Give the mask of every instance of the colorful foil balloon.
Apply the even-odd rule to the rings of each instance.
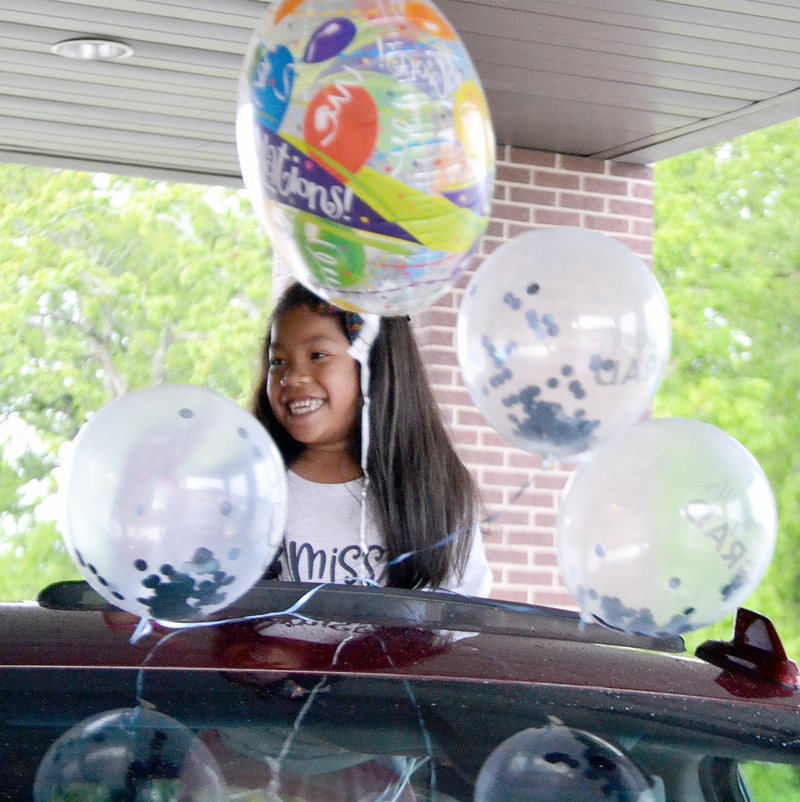
[[[403,315],[429,305],[451,288],[470,262],[488,222],[494,182],[494,136],[483,91],[466,49],[451,25],[429,0],[283,0],[255,31],[241,74],[236,136],[242,173],[257,213],[279,255],[299,281],[339,307],[385,315]]]
[[[653,788],[636,764],[619,748],[591,733],[557,724],[551,725],[523,730],[502,742],[488,757],[481,768],[475,786],[474,802],[621,802],[657,802]]]
[[[90,585],[111,603],[142,618],[169,621],[198,621],[224,608],[248,591],[263,575],[282,541],[286,512],[287,485],[283,461],[270,436],[252,415],[231,401],[203,388],[179,385],[161,385],[126,394],[91,417],[77,436],[67,470],[64,536],[68,551]]]
[[[556,533],[557,556],[562,578],[585,616],[626,632],[653,635],[677,635],[714,623],[740,606],[759,584],[772,560],[777,534],[776,506],[769,481],[753,456],[732,437],[708,424],[688,419],[670,418],[641,422],[598,448],[588,463],[580,466],[570,479],[561,502]]]
[[[226,802],[229,798],[220,769],[210,750],[185,726],[167,715],[142,707],[113,709],[94,715],[80,722],[60,736],[50,747],[38,768],[33,789],[33,802],[65,802],[73,800],[165,800],[180,800],[184,802]]]
[[[567,227],[530,231],[500,246],[478,269],[467,288],[460,307],[457,331],[457,355],[463,379],[472,399],[489,424],[503,437],[525,451],[567,461],[583,454],[633,423],[645,412],[662,379],[670,351],[671,331],[668,307],[660,287],[651,270],[634,252],[614,239],[593,231]]]

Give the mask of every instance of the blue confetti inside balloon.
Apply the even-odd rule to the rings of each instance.
[[[718,621],[742,605],[759,584],[771,561],[777,537],[777,516],[774,496],[766,475],[751,454],[732,437],[710,425],[689,419],[667,418],[640,422],[593,451],[591,460],[574,471],[561,498],[556,530],[556,548],[561,575],[585,617],[626,632],[658,636],[680,635]]]
[[[463,298],[459,312],[457,342],[459,366],[471,398],[489,424],[505,439],[527,452],[561,460],[580,459],[591,449],[636,422],[644,414],[661,381],[670,352],[671,328],[666,300],[650,268],[626,246],[598,232],[572,228],[554,228],[528,232],[502,245],[477,269]]]

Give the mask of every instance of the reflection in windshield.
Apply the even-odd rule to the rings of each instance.
[[[412,779],[426,764],[433,772],[432,742],[410,684],[400,681],[406,694],[403,727],[394,727],[390,736],[367,696],[359,700],[347,690],[345,727],[337,694],[344,683],[337,677],[292,676],[276,679],[272,673],[267,683],[255,672],[229,673],[229,680],[251,685],[261,698],[271,697],[296,708],[296,715],[283,721],[258,722],[257,726],[222,727],[206,735],[206,743],[224,766],[234,795],[247,800],[301,799],[310,802],[350,802],[354,800],[385,800],[393,802],[415,802]],[[298,651],[297,663],[308,667],[309,649],[317,665],[344,668],[355,658],[360,668],[396,668],[442,652],[453,640],[453,633],[407,628],[388,628],[319,621],[285,621],[273,619],[251,627],[221,627],[217,632],[217,653],[224,661],[229,648],[235,652],[236,665],[247,666],[254,663],[291,666],[293,649]],[[349,743],[345,729],[356,736]],[[400,706],[395,700],[395,717]]]
[[[300,799],[309,802],[351,802],[355,800],[394,800],[398,802],[413,802],[416,798],[410,784],[411,776],[426,761],[402,756],[381,755],[373,756],[344,749],[315,735],[303,733],[300,726],[287,733],[276,727],[229,728],[206,734],[206,742],[221,763],[225,766],[230,792],[234,798],[252,800]],[[312,703],[313,696],[309,696],[307,704]]]
[[[620,750],[590,733],[566,727],[559,722],[544,727],[526,729],[503,741],[491,754],[481,768],[475,788],[475,802],[528,802],[532,799],[543,802],[657,802],[648,782],[631,760]]]
[[[181,802],[226,802],[227,793],[220,769],[210,752],[191,730],[170,717],[141,706],[102,712],[78,723],[58,738],[48,750],[37,771],[34,787],[34,802]]]

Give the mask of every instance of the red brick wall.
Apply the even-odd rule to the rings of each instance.
[[[414,324],[437,399],[463,458],[478,479],[490,519],[484,540],[495,577],[494,598],[565,607],[575,607],[559,578],[554,546],[554,530],[560,493],[571,471],[571,465],[542,466],[541,459],[510,445],[485,424],[463,385],[457,363],[454,338],[459,302],[472,273],[462,279],[457,289],[432,306],[414,316]],[[496,191],[491,220],[480,251],[483,257],[511,238],[529,229],[560,225],[595,229],[613,236],[651,263],[653,221],[652,217],[653,175],[649,166],[597,161],[503,146],[498,147]]]

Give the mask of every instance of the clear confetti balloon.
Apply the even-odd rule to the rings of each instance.
[[[502,245],[479,267],[468,286],[460,306],[457,330],[457,353],[462,376],[472,399],[488,423],[502,436],[524,451],[567,461],[578,457],[635,422],[646,410],[661,381],[670,353],[671,330],[668,307],[660,287],[649,267],[627,247],[604,234],[576,228],[553,228],[527,232]]]
[[[383,315],[401,315],[426,307],[452,287],[471,261],[488,222],[494,184],[494,135],[484,94],[469,55],[452,26],[430,0],[285,0],[270,10],[255,32],[241,72],[237,121],[237,144],[243,177],[256,211],[279,256],[300,282],[339,307]]]
[[[183,385],[159,385],[127,394],[96,413],[79,432],[66,472],[64,538],[70,555],[91,586],[113,604],[140,617],[168,621],[198,621],[229,605],[255,585],[271,562],[282,539],[286,513],[287,484],[283,461],[270,436],[253,416],[233,402],[203,388]]]
[[[597,449],[588,463],[580,466],[570,479],[562,497],[556,532],[558,563],[565,583],[586,617],[628,632],[655,635],[678,635],[713,623],[738,608],[760,583],[772,559],[777,535],[777,511],[770,483],[754,457],[736,440],[713,426],[691,419],[669,418],[641,422]]]
[[[139,802],[227,802],[228,796],[222,774],[212,754],[191,730],[167,715],[142,707],[114,709],[89,717],[68,730],[53,743],[40,764],[35,778],[33,802],[110,802],[114,800],[135,800]]]
[[[475,787],[474,802],[609,802],[655,802],[656,798],[650,785],[639,769],[621,750],[593,734],[558,724],[526,729],[503,741],[489,756],[481,768]]]

